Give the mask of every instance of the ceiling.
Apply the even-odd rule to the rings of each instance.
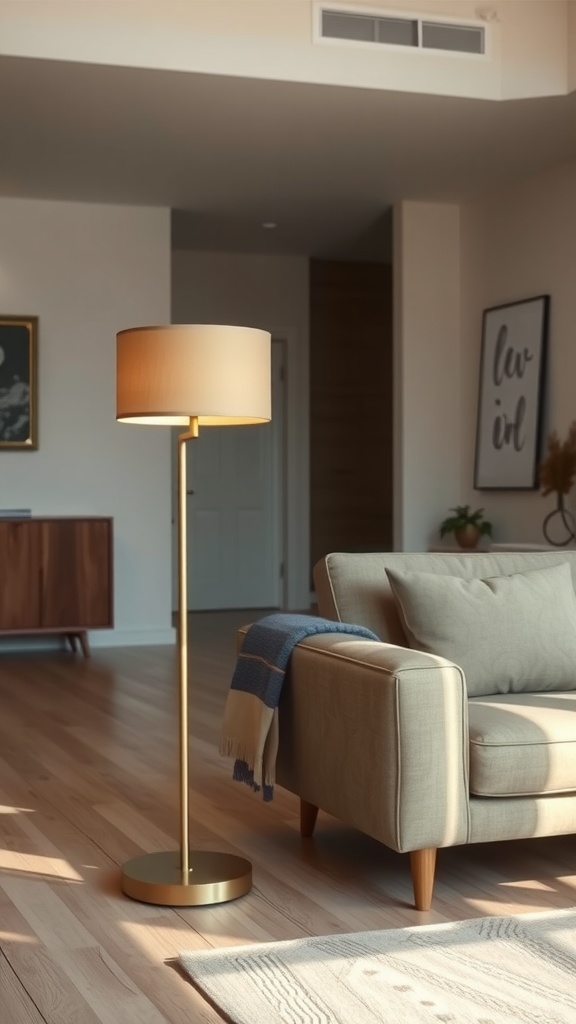
[[[293,253],[336,258],[377,258],[384,255],[389,239],[389,206],[399,198],[459,200],[576,156],[576,96],[503,102],[481,101],[351,88],[29,59],[0,57],[0,194],[4,196],[167,206],[173,208],[173,245],[184,248]],[[271,231],[261,226],[270,220],[278,225]]]

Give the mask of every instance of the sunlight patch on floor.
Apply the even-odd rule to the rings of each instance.
[[[30,872],[36,875],[43,875],[72,882],[84,882],[83,877],[64,859],[52,856],[46,856],[3,849],[0,853],[0,869],[21,872]]]
[[[505,888],[511,888],[554,892],[556,887],[541,881],[527,880],[521,879],[499,883]]]
[[[39,945],[39,939],[29,936],[7,931],[0,930],[0,943],[16,943],[24,945],[37,946]]]

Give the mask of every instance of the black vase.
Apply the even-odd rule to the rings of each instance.
[[[556,496],[557,500],[557,505],[555,509],[546,516],[543,522],[543,533],[546,540],[550,545],[558,547],[566,546],[572,541],[576,539],[576,525],[573,514],[566,510],[564,504],[564,493],[557,492]]]

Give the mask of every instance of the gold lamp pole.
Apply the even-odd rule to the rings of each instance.
[[[232,854],[190,850],[189,779],[187,547],[186,515],[186,443],[197,436],[201,426],[236,425],[267,422],[271,416],[270,358],[272,338],[268,332],[251,328],[214,325],[172,325],[124,330],[117,334],[117,420],[124,422],[187,427],[178,437],[178,641],[180,804],[180,850],[142,855],[123,864],[121,882],[123,892],[132,898],[157,905],[182,906],[212,904],[237,898],[250,890],[252,882],[251,862]]]

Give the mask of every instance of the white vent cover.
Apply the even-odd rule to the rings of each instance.
[[[482,24],[470,22],[454,22],[415,15],[402,16],[395,13],[376,13],[361,9],[347,10],[334,5],[326,6],[322,5],[319,9],[320,16],[319,35],[322,40],[336,40],[360,43],[372,43],[390,46],[432,50],[464,54],[486,55],[486,27]]]

